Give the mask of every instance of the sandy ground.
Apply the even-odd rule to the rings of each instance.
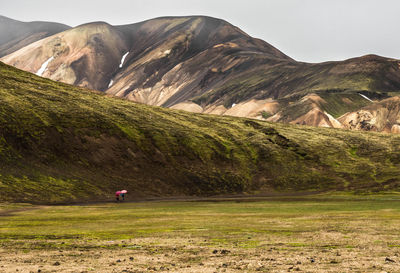
[[[0,251],[0,272],[294,272],[400,272],[400,260],[399,249],[391,250],[369,246],[353,248],[311,248],[299,246],[288,246],[284,244],[266,244],[257,248],[224,248],[207,246],[207,239],[200,241],[200,238],[172,238],[154,242],[148,239],[132,239],[124,241],[86,242],[75,242],[63,248],[63,242],[57,241],[48,241],[40,246],[22,241],[16,241]],[[53,247],[47,250],[42,249],[46,244]],[[333,236],[331,233],[320,236]],[[36,247],[42,248],[38,250],[30,249]]]

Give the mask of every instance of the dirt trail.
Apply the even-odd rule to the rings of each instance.
[[[269,193],[255,194],[251,195],[247,194],[223,195],[202,197],[196,196],[178,196],[156,197],[140,197],[130,196],[128,192],[125,201],[119,201],[119,203],[131,203],[154,202],[221,202],[233,201],[242,202],[262,201],[267,200],[281,200],[278,198],[282,198],[282,200],[297,200],[303,197],[311,196],[315,196],[317,199],[317,194],[324,193],[319,191],[320,192],[301,192],[279,193],[273,192]],[[108,200],[95,200],[83,202],[73,202],[51,203],[47,203],[43,205],[54,205],[59,206],[68,205],[72,205],[76,206],[109,203],[116,203],[116,201],[111,198]]]
[[[323,199],[323,197],[319,198],[316,195],[322,192],[297,192],[293,193],[266,193],[254,195],[239,194],[233,195],[224,195],[203,197],[191,196],[181,196],[159,197],[129,197],[129,194],[124,201],[119,201],[118,203],[134,203],[157,202],[253,202],[269,200],[282,201],[296,201],[301,200],[302,197],[313,196],[318,200]],[[83,202],[71,202],[36,204],[31,204],[31,206],[26,207],[9,209],[5,208],[0,208],[0,217],[12,216],[15,213],[44,208],[50,206],[84,206],[109,203],[117,203],[116,201],[111,199],[109,200],[99,200]],[[20,201],[15,203],[21,203]]]

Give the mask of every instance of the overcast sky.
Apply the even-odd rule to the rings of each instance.
[[[127,24],[162,16],[199,15],[206,15],[224,19],[237,26],[252,36],[263,39],[294,59],[301,61],[316,62],[331,60],[340,60],[368,54],[375,54],[400,59],[400,0],[246,0],[96,0],[0,0],[0,14],[15,19],[23,21],[31,21],[36,20],[60,22],[73,26],[92,21],[105,21],[111,24]]]

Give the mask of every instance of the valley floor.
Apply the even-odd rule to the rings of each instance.
[[[384,272],[400,272],[400,195],[360,196],[338,196],[316,195],[292,197],[271,197],[264,200],[234,200],[222,202],[179,202],[175,201],[111,203],[70,206],[36,206],[17,204],[0,204],[0,272],[192,272]]]

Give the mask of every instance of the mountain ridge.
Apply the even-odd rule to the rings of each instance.
[[[34,42],[55,34],[68,29],[72,27],[63,24],[51,22],[40,21],[24,22],[12,19],[5,16],[0,15],[0,57],[10,54]]]
[[[204,16],[183,16],[181,17],[160,17],[133,24],[114,26],[104,22],[88,23],[47,38],[2,58],[2,61],[36,74],[49,58],[54,57],[44,71],[43,76],[60,81],[102,91],[108,94],[142,103],[196,112],[224,115],[242,116],[271,121],[344,128],[350,128],[335,118],[359,109],[385,97],[400,96],[400,61],[375,55],[367,55],[342,61],[314,63],[297,62],[266,42],[249,36],[238,28],[221,19]],[[371,101],[365,100],[366,94],[371,97]],[[62,43],[63,51],[56,47]]]

